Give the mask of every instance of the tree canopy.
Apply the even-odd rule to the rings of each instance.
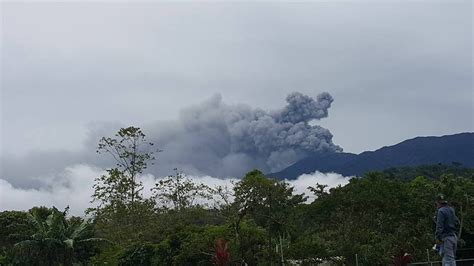
[[[310,203],[306,195],[297,193],[288,183],[268,177],[258,170],[250,171],[230,188],[211,187],[198,183],[176,168],[176,174],[156,181],[152,196],[145,198],[139,177],[153,160],[153,146],[139,128],[130,127],[120,130],[114,138],[102,138],[98,151],[104,152],[116,160],[116,165],[106,170],[105,174],[96,179],[93,203],[89,212],[90,220],[83,217],[68,217],[67,210],[61,211],[53,207],[34,207],[28,211],[0,211],[0,265],[237,265],[286,265],[290,264],[313,265],[323,261],[354,266],[356,258],[361,265],[403,265],[402,258],[407,252],[417,261],[425,261],[434,240],[434,198],[439,193],[443,193],[455,209],[461,221],[459,258],[474,257],[474,180],[471,169],[461,169],[457,166],[444,167],[440,165],[391,169],[381,172],[366,173],[362,178],[353,178],[347,185],[329,188],[324,184],[313,184],[310,188],[316,199]],[[216,204],[202,204],[203,200],[211,202],[220,199]],[[437,256],[434,252],[429,254],[433,259]]]

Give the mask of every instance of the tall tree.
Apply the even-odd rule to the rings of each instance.
[[[121,128],[116,134],[114,138],[108,137],[103,137],[100,141],[98,145],[97,153],[104,153],[112,157],[116,163],[115,167],[106,170],[106,174],[96,178],[94,186],[94,191],[92,203],[97,203],[96,207],[91,208],[86,212],[91,213],[95,216],[98,227],[114,240],[119,242],[126,241],[131,241],[138,236],[141,228],[145,228],[145,220],[152,218],[154,205],[152,201],[143,197],[142,192],[144,188],[142,182],[138,180],[139,176],[155,158],[153,153],[160,151],[153,148],[154,144],[147,141],[145,135],[140,128],[134,127]],[[122,233],[116,234],[118,228]]]
[[[96,179],[96,183],[94,186],[95,191],[93,195],[93,201],[97,201],[102,205],[120,203],[126,205],[133,205],[134,202],[142,200],[142,196],[143,184],[136,178],[147,168],[147,164],[155,159],[152,148],[154,144],[146,141],[145,135],[140,128],[134,127],[121,128],[116,134],[115,138],[103,137],[100,141],[98,145],[97,153],[105,153],[113,157],[116,163],[116,167],[107,170],[107,175],[103,175]]]
[[[294,188],[290,187],[288,183],[268,178],[261,171],[255,170],[250,172],[234,187],[235,195],[235,200],[234,204],[237,211],[237,216],[234,222],[236,233],[239,234],[240,228],[240,224],[245,217],[253,218],[257,225],[267,228],[268,236],[268,262],[275,261],[274,255],[274,250],[277,250],[280,256],[281,263],[283,263],[283,243],[288,235],[290,213],[295,209],[293,208],[307,199],[301,194],[294,194]]]

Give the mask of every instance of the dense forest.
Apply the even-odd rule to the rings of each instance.
[[[354,178],[346,185],[329,189],[325,184],[314,184],[310,189],[314,195],[297,194],[288,183],[266,176],[257,169],[249,172],[231,187],[211,187],[197,183],[177,169],[175,174],[157,181],[151,197],[144,197],[144,188],[138,178],[154,160],[153,151],[157,151],[138,127],[122,128],[114,138],[102,138],[98,146],[98,152],[112,157],[118,164],[96,179],[91,205],[83,217],[68,216],[68,209],[60,210],[54,207],[34,207],[27,211],[4,211],[0,213],[0,265],[315,265],[321,262],[330,262],[339,265],[392,265],[404,265],[403,258],[407,253],[416,261],[426,261],[428,256],[434,260],[439,259],[431,249],[434,243],[435,211],[434,198],[441,192],[456,210],[461,222],[458,257],[474,258],[474,170],[455,164],[390,169],[382,172],[370,172],[359,178]]]

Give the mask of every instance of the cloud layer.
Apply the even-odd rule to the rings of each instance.
[[[35,206],[46,206],[48,207],[55,206],[62,209],[69,205],[71,210],[71,214],[76,215],[83,215],[83,211],[90,206],[90,202],[93,191],[92,185],[95,177],[98,177],[103,171],[93,167],[85,165],[77,165],[68,167],[61,172],[53,176],[46,176],[39,178],[40,182],[39,188],[35,189],[17,188],[4,179],[0,179],[0,210],[27,210]]]
[[[16,188],[4,179],[0,179],[0,210],[27,210],[35,206],[55,206],[61,209],[70,206],[70,214],[80,216],[84,215],[84,210],[93,205],[90,202],[93,191],[94,178],[104,173],[101,169],[92,166],[80,164],[68,167],[58,174],[54,176],[45,177],[41,178],[42,185],[37,189],[32,189]],[[317,183],[326,184],[330,187],[347,184],[350,178],[334,173],[323,174],[325,173],[316,172],[315,173],[302,175],[298,179],[289,181],[290,185],[295,187],[295,193],[304,193],[309,196],[309,203],[314,199],[306,188],[309,186],[313,186]],[[232,190],[233,184],[239,179],[224,179],[208,176],[189,176],[194,182],[206,184],[211,187],[222,186],[226,186]],[[155,177],[151,175],[144,175],[140,179],[143,183],[145,188],[143,192],[146,197],[151,195],[150,189],[154,186]]]
[[[2,18],[1,119],[4,151],[16,154],[25,154],[37,149],[79,149],[86,135],[87,124],[92,121],[118,121],[125,124],[141,124],[164,119],[175,119],[182,108],[203,100],[218,91],[231,103],[242,102],[268,110],[279,108],[284,97],[294,89],[315,97],[318,89],[328,90],[337,101],[330,118],[322,123],[335,135],[336,142],[349,152],[361,152],[422,135],[443,135],[473,130],[472,72],[472,1],[460,0],[432,1],[382,1],[247,1],[226,3],[206,2],[119,1],[92,1],[68,3],[61,1],[34,3],[30,1],[2,1]]]

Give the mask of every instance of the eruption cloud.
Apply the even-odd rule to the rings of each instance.
[[[230,187],[247,172],[256,168],[264,172],[279,170],[312,153],[321,152],[338,152],[343,150],[332,142],[332,134],[326,129],[308,122],[327,117],[333,98],[327,93],[322,93],[315,99],[297,92],[287,95],[287,105],[280,109],[269,112],[244,105],[228,105],[223,102],[221,96],[217,95],[198,105],[188,107],[182,111],[178,120],[170,122],[157,122],[142,126],[148,140],[154,142],[163,152],[158,154],[156,164],[148,166],[147,173],[139,176],[145,187],[145,196],[149,197],[156,177],[160,178],[173,173],[173,168],[178,168],[195,181],[212,186],[223,185]],[[3,167],[0,178],[0,209],[26,210],[31,207],[31,201],[38,205],[55,206],[62,208],[69,204],[73,215],[81,215],[84,209],[89,207],[94,179],[104,173],[104,169],[114,166],[114,161],[104,156],[97,156],[94,151],[99,139],[104,136],[112,136],[122,125],[114,123],[94,124],[85,143],[84,150],[75,152],[53,151],[32,153],[24,157],[2,157]],[[311,196],[306,188],[319,182],[333,186],[346,184],[349,178],[333,173],[326,174],[317,172],[288,181],[298,192]]]
[[[180,168],[186,172],[192,174],[226,177],[239,177],[251,169],[257,168],[265,172],[280,170],[305,157],[312,153],[323,152],[341,152],[341,148],[332,142],[332,135],[329,130],[316,125],[310,125],[310,121],[326,118],[333,99],[329,93],[321,93],[315,99],[295,91],[286,97],[287,105],[282,109],[269,112],[244,105],[226,105],[219,94],[199,105],[190,107],[182,111],[179,121],[171,127],[161,128],[155,128],[151,136],[163,151],[160,155],[157,171],[164,165]]]
[[[226,105],[219,94],[199,104],[185,108],[180,113],[179,119],[169,122],[157,121],[149,124],[139,125],[145,133],[148,140],[164,151],[156,155],[157,161],[147,169],[147,173],[157,176],[165,176],[174,173],[173,169],[178,168],[190,176],[210,176],[218,178],[241,178],[247,172],[253,169],[258,169],[266,173],[278,171],[313,153],[324,152],[338,152],[343,150],[332,142],[332,135],[329,130],[309,122],[327,117],[333,100],[329,93],[321,93],[314,99],[297,91],[288,95],[286,99],[287,104],[279,110],[267,111],[245,105]],[[95,152],[99,138],[113,136],[120,127],[130,126],[111,122],[90,124],[88,137],[85,141],[83,151],[35,151],[20,157],[1,155],[2,167],[0,177],[16,188],[37,189],[47,188],[44,178],[58,175],[63,170],[75,165],[82,164],[93,166],[103,170],[112,167],[116,164],[111,158],[105,155],[98,156]]]

